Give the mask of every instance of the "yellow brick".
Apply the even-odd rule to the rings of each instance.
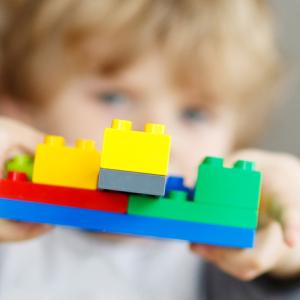
[[[144,173],[162,175],[167,175],[170,149],[170,136],[165,134],[165,126],[160,124],[145,124],[145,131],[131,131],[132,125],[130,121],[118,120],[113,120],[112,124],[112,128],[105,129],[102,149],[101,164],[101,168]]]
[[[33,182],[43,184],[79,188],[95,190],[97,189],[97,180],[100,164],[100,151],[97,150],[95,146],[95,142],[91,140],[77,140],[75,147],[68,147],[64,145],[64,140],[62,137],[54,136],[46,136],[44,143],[37,146],[37,147],[33,172]]]

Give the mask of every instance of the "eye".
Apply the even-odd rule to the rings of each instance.
[[[181,116],[184,121],[191,122],[204,122],[208,120],[209,116],[208,117],[208,113],[205,109],[201,108],[187,108],[182,111]]]
[[[124,93],[119,92],[115,91],[109,91],[105,92],[102,92],[97,94],[97,98],[102,102],[105,104],[114,106],[121,105],[125,104],[130,101],[130,98]]]

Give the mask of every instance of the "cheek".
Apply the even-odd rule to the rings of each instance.
[[[60,135],[66,138],[71,143],[80,138],[92,139],[98,142],[101,140],[104,128],[110,126],[112,118],[115,117],[100,108],[97,104],[97,102],[90,101],[79,92],[77,94],[75,89],[74,91],[66,91],[51,101],[46,105],[35,113],[35,126],[44,132],[50,134]]]

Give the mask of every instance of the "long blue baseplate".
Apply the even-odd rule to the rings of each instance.
[[[181,221],[166,219],[121,214],[92,210],[38,203],[7,199],[0,198],[0,218],[12,219],[14,220],[65,226],[103,232],[141,236],[145,237],[164,238],[183,240],[198,243],[233,247],[246,248],[253,247],[255,232],[254,230],[242,228]]]

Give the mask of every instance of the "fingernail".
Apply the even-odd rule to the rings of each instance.
[[[297,230],[289,230],[286,235],[286,239],[289,245],[289,246],[293,247],[297,245],[299,242],[299,231]]]

